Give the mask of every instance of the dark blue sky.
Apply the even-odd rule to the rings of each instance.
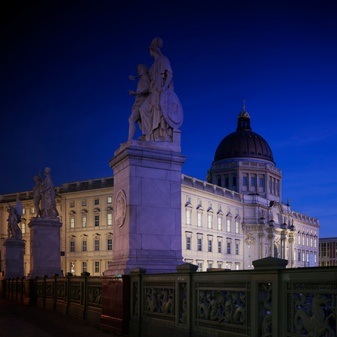
[[[128,79],[129,74],[135,74],[138,62],[151,66],[152,60],[148,52],[149,43],[157,35],[164,40],[163,52],[170,60],[174,72],[175,90],[184,107],[184,123],[182,127],[182,152],[187,158],[182,172],[200,179],[205,179],[217,146],[224,136],[236,129],[237,118],[245,98],[253,130],[263,136],[272,148],[276,165],[283,171],[283,202],[289,198],[293,210],[319,218],[321,223],[321,236],[337,236],[337,177],[336,173],[337,121],[337,4],[334,0],[300,1],[208,1],[192,6],[192,2],[152,1],[70,1],[8,2],[12,7],[1,9],[0,97],[1,139],[0,194],[29,190],[34,186],[33,176],[47,165],[51,167],[55,185],[73,181],[110,176],[112,172],[108,164],[118,146],[127,140],[128,120],[133,100],[128,94],[128,89],[134,89],[137,84]]]

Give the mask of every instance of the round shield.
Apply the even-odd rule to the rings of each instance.
[[[166,90],[166,91],[161,94],[160,101],[160,105],[165,120],[168,124],[168,125],[174,129],[179,129],[181,126],[183,122],[183,110],[180,101],[178,97],[173,90],[169,89]]]

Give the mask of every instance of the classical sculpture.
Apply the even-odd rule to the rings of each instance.
[[[150,141],[173,141],[173,131],[179,129],[182,124],[183,118],[183,111],[179,99],[174,91],[173,80],[173,72],[168,58],[162,54],[161,50],[163,43],[161,38],[157,37],[152,40],[149,48],[150,54],[155,60],[149,70],[149,94],[142,103],[139,109],[141,128],[143,135],[141,140]],[[133,136],[131,128],[131,136]],[[130,131],[129,138],[130,140]]]
[[[52,170],[48,167],[46,167],[44,172],[45,176],[44,180],[41,184],[41,217],[56,217],[58,216],[58,212],[56,208],[55,194],[55,190],[53,184],[50,172]]]
[[[150,80],[147,67],[143,64],[138,64],[137,69],[138,77],[139,79],[136,90],[137,91],[129,90],[129,93],[131,96],[135,96],[135,101],[132,107],[132,111],[129,120],[129,130],[128,141],[133,139],[136,129],[136,123],[138,122],[140,128],[142,131],[142,126],[140,112],[140,108],[149,94]],[[133,77],[130,79],[134,79]]]
[[[18,207],[7,205],[9,206],[8,211],[9,215],[7,220],[8,222],[8,238],[13,238],[17,240],[22,240],[22,234],[21,230],[18,225],[21,222],[22,208]],[[17,200],[17,204],[18,206],[18,202]]]
[[[36,212],[37,216],[35,217],[41,217],[41,210],[40,206],[41,198],[41,185],[43,180],[40,174],[39,175],[34,177],[35,185],[33,188],[33,197],[34,205]]]

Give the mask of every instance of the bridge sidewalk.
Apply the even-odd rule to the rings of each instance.
[[[46,310],[39,308],[28,306],[0,298],[0,337],[13,337],[17,336],[34,337],[103,337],[113,337],[114,335],[110,332],[104,331],[87,323],[65,315],[59,312],[51,310]]]

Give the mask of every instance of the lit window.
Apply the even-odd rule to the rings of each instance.
[[[36,213],[35,212],[35,208],[33,207],[31,207],[30,212],[32,214]]]
[[[239,221],[237,218],[235,221],[235,233],[238,234],[239,234]]]
[[[112,249],[112,239],[110,238],[108,239],[107,240],[107,250],[111,251]]]
[[[186,223],[187,225],[191,225],[191,211],[190,209],[186,209],[185,215],[186,213]]]
[[[70,219],[70,228],[75,228],[75,220],[74,216],[71,216]]]
[[[82,216],[82,226],[84,229],[87,225],[87,216],[88,215],[84,214]]]
[[[107,198],[107,203],[110,204],[112,203],[112,198],[113,197],[109,196]]]
[[[26,232],[26,225],[23,221],[21,224],[21,228],[22,234],[25,234]]]
[[[223,217],[219,216],[217,218],[217,227],[220,232],[222,229],[222,218]]]
[[[112,226],[113,219],[112,215],[112,211],[109,211],[107,214],[107,224],[108,226]]]
[[[231,222],[230,218],[227,218],[226,222],[227,226],[227,232],[231,232]]]
[[[212,227],[213,219],[213,215],[212,213],[208,213],[207,216],[207,225],[210,230]]]
[[[197,225],[198,227],[202,227],[202,213],[201,212],[197,212]]]
[[[198,269],[196,270],[199,272],[201,272],[203,269],[203,263],[201,262],[197,262]]]
[[[25,215],[26,213],[26,209],[24,207],[22,210],[22,215]]]

